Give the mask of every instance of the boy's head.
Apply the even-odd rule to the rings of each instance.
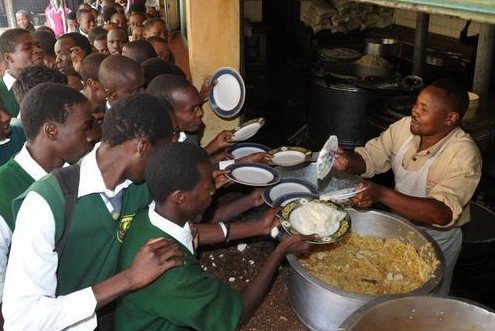
[[[28,92],[21,103],[21,119],[26,137],[27,141],[41,140],[51,145],[54,152],[58,156],[63,158],[65,162],[71,163],[75,163],[86,153],[92,148],[93,142],[93,135],[92,131],[93,119],[88,101],[80,92],[61,84],[48,83],[44,83],[35,87]]]
[[[215,188],[212,173],[212,166],[204,149],[197,145],[188,143],[178,143],[174,142],[156,150],[151,156],[145,171],[145,179],[153,199],[158,204],[168,204],[178,211],[182,221],[191,220],[202,214],[211,203]]]
[[[155,98],[148,94],[140,93],[135,93],[121,99],[106,113],[102,128],[102,143],[112,147],[120,146],[126,153],[128,158],[122,162],[128,162],[126,176],[135,183],[141,183],[144,179],[144,171],[149,158],[153,150],[157,147],[171,142],[173,130],[170,118],[168,112],[168,105],[160,102]]]
[[[98,52],[98,53],[103,54],[109,54],[109,52],[107,44],[107,34],[105,33],[106,34],[101,34],[96,36],[94,41],[93,45]]]
[[[130,58],[120,55],[111,55],[102,62],[98,74],[98,79],[103,86],[105,90],[108,101],[112,106],[118,99],[143,89],[144,83],[144,76],[141,68],[139,64]]]
[[[11,133],[10,123],[11,121],[11,115],[5,110],[3,104],[3,102],[0,98],[0,142],[10,137]]]
[[[119,12],[112,14],[110,21],[114,26],[119,27],[125,29],[127,29],[127,20],[124,14]]]
[[[43,83],[57,83],[67,85],[68,81],[67,76],[54,69],[51,69],[43,65],[36,66],[27,67],[22,70],[12,88],[15,98],[20,105],[22,101],[27,93],[34,87]]]
[[[144,13],[136,12],[134,12],[130,14],[129,21],[129,26],[131,33],[136,27],[140,27],[143,26],[144,22],[146,19],[146,17]]]
[[[93,93],[91,94],[96,97],[95,104],[100,104],[104,102],[106,98],[106,94],[104,89],[98,78],[99,69],[102,63],[109,55],[96,53],[95,54],[91,54],[84,59],[82,63],[81,78],[85,87],[91,89]]]
[[[143,70],[145,78],[145,86],[148,86],[151,81],[156,77],[163,74],[167,74],[180,76],[186,78],[185,74],[180,68],[173,64],[164,62],[163,60],[157,57],[157,58],[148,59],[141,63]]]
[[[117,27],[118,28],[113,28],[108,32],[107,37],[107,46],[110,54],[113,55],[121,54],[123,46],[128,42],[128,38],[127,34],[125,30]]]
[[[10,74],[16,77],[20,70],[28,66],[43,64],[44,59],[43,52],[35,36],[25,29],[15,28],[13,29],[8,29],[0,35],[0,51],[4,60],[7,64]]]
[[[132,34],[131,36],[133,41],[140,40],[144,40],[144,27],[140,26],[133,28],[132,30]]]
[[[44,54],[44,64],[51,68],[56,68],[56,55],[54,50],[54,46],[56,42],[55,36],[51,33],[47,31],[41,30],[34,31],[34,35],[38,41],[41,48]]]
[[[24,10],[20,10],[16,12],[15,17],[16,15],[16,20],[17,26],[18,28],[27,29],[31,23],[31,18],[28,12]]]
[[[78,23],[77,21],[77,17],[75,12],[71,12],[67,14],[67,31],[70,32],[77,32]]]
[[[61,36],[57,41],[54,48],[55,48],[57,69],[66,75],[74,75],[76,74],[71,57],[72,52],[76,51],[76,48],[80,48],[81,52],[85,57],[91,53],[92,49],[88,39],[82,35],[78,33],[68,33]]]
[[[94,46],[95,39],[100,36],[104,36],[105,42],[106,45],[106,36],[108,32],[108,31],[98,26],[94,26],[90,31],[88,35],[88,39],[90,43],[90,44]]]
[[[90,31],[95,25],[95,18],[90,10],[86,9],[79,9],[76,14],[78,23],[81,30],[87,35]]]
[[[146,40],[151,43],[154,48],[156,52],[158,57],[162,59],[164,61],[169,63],[173,63],[172,58],[172,53],[169,47],[167,40],[163,38],[159,37],[151,37]]]
[[[203,101],[195,87],[190,84],[187,80],[179,76],[169,75],[159,75],[152,80],[147,88],[147,92],[159,98],[163,98],[169,103],[173,110],[179,129],[186,132],[195,132],[202,128],[204,124],[202,120],[204,113],[202,109]]]
[[[166,39],[168,37],[168,33],[165,21],[159,18],[150,18],[145,21],[144,26],[144,36],[145,38],[149,38],[154,36],[158,36]]]
[[[101,12],[102,18],[103,16],[104,23],[109,23],[113,14],[117,13],[117,11],[115,7],[113,6],[106,6],[102,8]]]
[[[128,43],[124,46],[122,51],[122,55],[130,58],[140,64],[144,61],[148,59],[157,57],[155,50],[152,45],[148,42],[144,40],[137,40]]]

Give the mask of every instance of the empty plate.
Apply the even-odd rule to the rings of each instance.
[[[240,158],[256,153],[264,153],[269,152],[270,148],[264,145],[253,143],[241,143],[233,146],[228,149],[228,152],[236,159]]]
[[[272,169],[271,167],[260,164],[252,163],[248,163],[244,164],[232,164],[225,169],[230,171],[226,176],[234,181],[241,184],[251,186],[268,186],[276,184],[280,181],[280,177],[276,170]]]
[[[264,118],[259,118],[248,121],[244,123],[239,127],[235,128],[234,131],[233,135],[231,139],[235,142],[242,141],[246,140],[254,136],[264,124],[265,122]]]
[[[293,193],[311,193],[316,194],[317,190],[314,185],[302,179],[297,179],[287,178],[281,180],[278,184],[264,189],[262,197],[265,202],[270,206],[272,206],[274,201],[283,196]]]
[[[225,67],[217,70],[211,77],[210,84],[214,86],[209,95],[209,101],[213,111],[222,118],[231,118],[237,115],[240,111],[244,103],[246,90],[243,79],[237,71],[229,67]]]
[[[312,155],[312,152],[304,148],[300,147],[281,147],[276,149],[268,151],[273,157],[270,161],[276,165],[288,167],[300,164],[310,159]]]
[[[320,180],[324,179],[328,174],[333,166],[335,159],[335,157],[331,154],[338,149],[338,139],[336,135],[331,135],[328,139],[319,153],[317,161],[317,175]]]
[[[297,193],[292,193],[280,196],[280,197],[273,201],[272,207],[273,206],[279,206],[283,207],[289,203],[296,200],[303,198],[310,199],[318,199],[320,195],[313,193],[305,193],[299,192]]]

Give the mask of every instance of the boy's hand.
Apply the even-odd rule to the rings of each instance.
[[[258,153],[253,153],[249,155],[243,157],[236,160],[236,163],[259,163],[268,164],[273,156],[271,154],[267,153],[260,152]]]
[[[255,221],[256,224],[255,227],[257,230],[258,235],[270,235],[272,228],[278,226],[279,222],[279,221],[276,215],[283,208],[279,207],[274,207],[267,211],[259,220]]]
[[[282,241],[277,248],[281,249],[281,251],[284,255],[291,254],[295,254],[304,253],[308,252],[311,248],[311,244],[306,241],[311,240],[316,240],[315,235],[304,235],[298,234],[296,235],[291,235],[282,240]]]

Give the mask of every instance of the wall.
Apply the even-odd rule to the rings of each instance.
[[[211,75],[220,67],[231,67],[239,71],[240,61],[240,0],[187,0],[187,25],[189,60],[192,82],[199,90],[205,78]],[[235,128],[239,124],[239,119],[229,120],[223,120],[213,113],[208,103],[203,106],[205,113],[204,119],[206,127],[202,142],[207,143],[222,130]]]
[[[430,15],[429,32],[444,35],[455,38],[458,38],[460,32],[464,26],[466,21],[461,19],[449,16],[441,15]],[[397,10],[395,12],[395,18],[396,24],[409,27],[415,28],[416,24],[416,12],[413,11]],[[480,24],[476,22],[472,22],[469,28],[469,35],[475,34],[479,32]]]

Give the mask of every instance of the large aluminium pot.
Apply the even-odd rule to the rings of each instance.
[[[387,38],[374,38],[370,39],[365,39],[365,48],[364,53],[367,54],[375,55],[388,58],[393,57],[398,57],[400,53],[400,48],[401,44],[399,40]]]
[[[407,296],[388,300],[379,298],[362,307],[349,316],[339,329],[339,331],[429,331],[457,331],[465,330],[490,331],[495,329],[495,313],[490,309],[468,300],[450,297],[443,297],[434,295],[426,296]]]
[[[352,293],[341,290],[317,279],[308,273],[304,267],[300,264],[295,256],[289,255],[288,260],[291,267],[289,289],[292,306],[300,320],[312,330],[331,331],[337,330],[339,326],[352,312],[377,297]],[[360,211],[349,209],[352,222],[352,232],[362,235],[368,235],[381,238],[399,238],[412,233],[412,244],[419,248],[426,244],[431,242],[431,248],[441,263],[435,272],[435,276],[420,288],[410,294],[426,294],[438,290],[444,273],[445,259],[439,247],[429,235],[413,226],[410,222],[400,216],[378,210]],[[390,299],[401,295],[389,295]]]

